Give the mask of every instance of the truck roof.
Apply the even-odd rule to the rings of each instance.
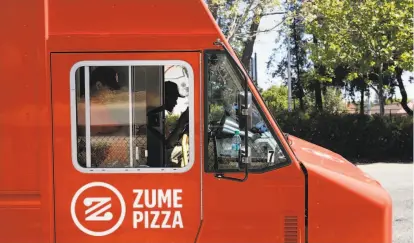
[[[207,7],[202,0],[182,0],[178,1],[164,0],[141,0],[137,2],[136,7],[129,1],[101,1],[63,0],[61,1],[50,1],[49,10],[49,34],[54,35],[93,34],[104,35],[108,34],[113,35],[121,34],[125,35],[132,34],[158,35],[163,34],[174,35],[187,34],[215,34],[217,30],[210,18]]]
[[[220,36],[221,32],[203,0],[182,0],[178,1],[164,0],[141,0],[135,5],[129,1],[104,1],[62,0],[60,1],[50,1],[46,13],[45,23],[46,27],[46,37],[49,41],[49,49],[53,51],[66,51],[81,50],[96,51],[103,50],[107,51],[111,49],[116,50],[155,50],[155,46],[159,44],[156,49],[198,49],[190,43],[197,43],[199,50],[201,42],[212,46],[212,42]],[[140,42],[136,42],[133,47],[127,40],[135,37],[140,38]],[[112,47],[108,41],[104,42],[99,40],[109,36],[114,39]],[[91,37],[97,41],[90,42]],[[141,45],[144,43],[151,43],[151,45]],[[85,43],[86,38],[90,43]]]

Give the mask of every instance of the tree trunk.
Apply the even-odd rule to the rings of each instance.
[[[319,81],[320,80],[315,80],[314,86],[315,94],[315,101],[316,109],[319,111],[323,111],[322,95],[321,90],[321,85]]]
[[[254,45],[256,37],[256,35],[260,22],[262,9],[261,4],[258,4],[254,11],[253,21],[252,21],[249,32],[249,36],[246,42],[245,41],[245,46],[243,51],[241,60],[243,64],[248,71],[250,71],[250,67],[251,57],[253,53]],[[256,23],[255,19],[259,19]]]
[[[212,0],[207,0],[207,4],[209,7],[210,11],[213,16],[213,17],[217,22],[218,10],[218,4],[212,4]]]
[[[361,95],[360,110],[360,115],[364,115],[364,97],[365,99],[364,95],[365,91],[365,87],[362,87],[360,93],[361,91]]]
[[[305,110],[305,108],[303,98],[303,89],[299,92],[301,92],[301,94],[299,98],[300,108],[300,110],[304,112]]]
[[[228,42],[232,42],[233,39],[235,35],[238,31],[245,23],[246,19],[247,19],[251,8],[255,2],[256,1],[251,1],[249,5],[246,8],[244,12],[241,17],[234,22],[229,29],[229,30],[226,37],[228,41]],[[255,14],[260,5],[260,3],[254,10]],[[231,4],[233,3],[229,3],[229,0],[227,0],[227,4]],[[256,15],[255,16],[256,18]]]
[[[384,92],[383,87],[383,65],[381,62],[380,66],[379,75],[379,82],[378,93],[379,99],[380,111],[380,115],[383,116],[384,116],[385,112],[384,106],[385,106]]]
[[[318,111],[322,111],[323,109],[322,97],[321,90],[321,85],[319,81],[320,80],[314,80],[314,84],[315,100],[315,104],[316,108]],[[318,73],[318,74],[322,75],[321,65],[317,64],[315,64],[315,68]],[[316,37],[314,35],[313,38],[313,42],[316,46],[318,43],[318,41]]]
[[[404,110],[406,111],[408,115],[413,116],[413,111],[408,107],[407,102],[407,95],[403,82],[402,77],[403,69],[399,67],[396,67],[395,72],[396,70],[396,76],[398,83],[400,91],[402,97],[401,104]]]
[[[293,22],[293,28],[294,34],[293,32],[294,40],[294,55],[296,55],[296,64],[295,62],[296,68],[296,73],[297,75],[296,84],[298,91],[298,96],[300,103],[300,109],[301,111],[305,111],[305,109],[303,99],[304,93],[303,88],[301,82],[300,76],[301,74],[300,69],[300,65],[299,61],[300,57],[299,48],[298,42],[300,41],[297,35],[296,20],[294,17]]]

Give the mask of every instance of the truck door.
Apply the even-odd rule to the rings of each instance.
[[[250,89],[245,89],[246,83],[231,56],[224,51],[210,50],[205,52],[205,83],[204,90],[206,107],[205,112],[205,163],[203,179],[203,226],[198,238],[200,243],[254,242],[258,243],[283,242],[306,242],[307,219],[305,175],[297,163],[294,163],[292,154],[288,155],[288,143],[276,126],[272,125],[272,119],[265,117],[265,106],[260,105],[259,95]],[[244,163],[234,152],[234,136],[238,134],[241,140],[240,155],[249,154],[249,163]],[[252,91],[251,102],[246,102],[246,95]],[[250,114],[247,119],[241,111],[246,107],[250,106],[250,110],[244,110],[244,114]]]
[[[201,216],[201,173],[200,146],[194,146],[200,143],[200,125],[198,117],[200,117],[200,99],[198,91],[200,83],[200,52],[165,52],[147,53],[57,53],[51,56],[51,70],[53,118],[53,159],[56,243],[75,242],[136,242],[194,242],[200,226]]]

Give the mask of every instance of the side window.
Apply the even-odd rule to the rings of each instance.
[[[249,166],[249,171],[265,171],[288,163],[287,157],[277,139],[268,128],[267,122],[263,119],[263,115],[258,108],[256,100],[252,97],[253,101],[252,108],[252,119],[253,127],[246,137],[244,130],[240,128],[237,112],[239,101],[238,95],[244,95],[243,79],[242,75],[226,53],[222,52],[208,52],[206,55],[206,78],[205,82],[206,92],[206,115],[207,119],[206,144],[206,157],[205,172],[223,172],[240,171],[240,167],[237,158],[232,153],[232,145],[234,142],[234,134],[239,133],[241,140],[241,154],[245,151],[245,139],[248,138],[248,149],[252,160]]]
[[[74,77],[76,103],[76,121],[71,121],[76,124],[73,136],[76,149],[76,162],[81,168],[88,169],[128,171],[147,171],[153,168],[172,169],[177,170],[189,166],[191,150],[190,143],[190,99],[191,95],[189,89],[193,82],[192,71],[189,66],[169,64],[155,66],[151,65],[126,65],[115,62],[110,66],[101,66],[98,61],[95,65],[77,67]]]

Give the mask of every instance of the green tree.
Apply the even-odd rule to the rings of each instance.
[[[269,108],[273,113],[283,110],[287,110],[288,106],[288,88],[285,86],[279,86],[273,85],[268,89],[262,92],[262,96],[265,102]]]
[[[306,32],[311,34],[316,41],[308,44],[310,52],[310,58],[315,65],[322,65],[326,66],[324,73],[314,72],[315,76],[322,75],[317,79],[323,78],[332,79],[333,69],[340,65],[347,66],[350,71],[347,77],[348,82],[362,76],[366,84],[378,94],[380,106],[380,113],[384,116],[384,106],[385,100],[390,90],[392,79],[390,73],[396,72],[399,68],[407,71],[412,69],[413,44],[412,40],[413,32],[411,25],[412,20],[413,4],[410,0],[366,0],[362,1],[346,0],[314,0],[304,4],[306,24]]]
[[[341,113],[345,112],[347,108],[340,89],[339,88],[330,86],[325,88],[324,95],[320,98],[322,98],[323,110],[324,113],[332,114]],[[311,113],[319,110],[315,104],[316,101],[314,92],[310,92],[304,97],[304,101],[307,107],[306,111],[307,113]]]
[[[341,113],[346,111],[346,104],[344,101],[343,96],[340,89],[339,89],[335,87],[328,87],[324,93],[323,97],[323,101],[324,111],[330,113]]]

